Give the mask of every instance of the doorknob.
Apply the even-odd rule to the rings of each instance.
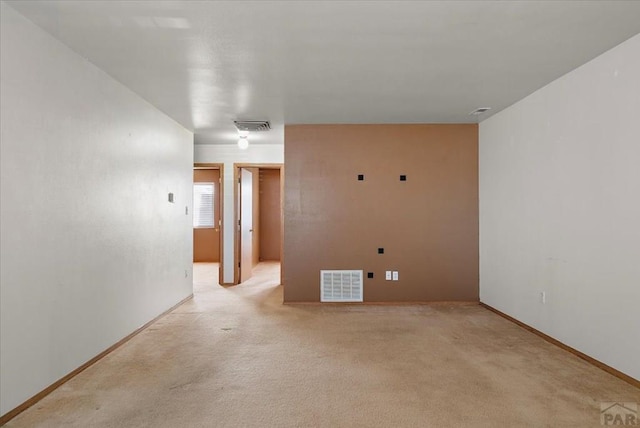
[[[250,229],[249,232],[253,232],[253,229]]]

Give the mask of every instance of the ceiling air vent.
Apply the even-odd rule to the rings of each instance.
[[[247,131],[251,132],[268,131],[271,129],[269,121],[260,121],[250,120],[244,121],[238,120],[234,122],[235,126],[237,127],[238,131]]]
[[[321,282],[321,302],[363,302],[363,270],[320,270]]]
[[[478,108],[470,113],[470,115],[479,115],[484,113],[491,109],[490,107],[480,107],[482,108]]]

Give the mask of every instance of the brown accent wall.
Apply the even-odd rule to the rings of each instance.
[[[429,125],[285,125],[285,158],[284,255],[284,301],[289,302],[316,302],[320,301],[319,278],[321,269],[364,269],[364,301],[370,302],[445,301],[478,301],[478,128],[476,124],[436,124]],[[385,270],[399,270],[399,281],[385,281]],[[374,279],[367,279],[367,272],[374,272]],[[358,174],[364,174],[364,181],[357,181]],[[400,174],[406,175],[407,181],[400,181]],[[378,248],[384,248],[384,254],[378,254]]]
[[[201,228],[197,229],[193,229],[193,242],[194,246],[193,253],[193,262],[220,262],[220,245],[219,241],[220,237],[220,229],[216,224],[216,227],[208,229]],[[209,169],[194,169],[194,182],[214,182],[214,199],[217,202],[220,189],[220,171]],[[220,219],[220,206],[216,202],[214,207],[215,213],[215,219]]]
[[[281,233],[280,179],[280,169],[260,169],[260,260],[271,261],[280,261]]]

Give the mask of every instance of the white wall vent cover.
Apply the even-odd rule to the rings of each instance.
[[[320,283],[321,291],[321,302],[363,302],[363,270],[320,270],[321,279]]]

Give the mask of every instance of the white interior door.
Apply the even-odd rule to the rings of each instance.
[[[251,277],[252,270],[253,242],[253,181],[252,172],[244,168],[240,168],[240,227],[240,282],[244,282]]]

